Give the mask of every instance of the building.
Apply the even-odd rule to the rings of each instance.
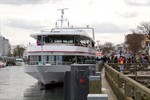
[[[9,40],[4,37],[0,35],[0,56],[8,56],[10,54],[11,50],[11,46],[9,42]]]
[[[144,37],[144,41],[142,42],[142,46],[144,49],[142,52],[146,54],[150,55],[150,40],[146,34]]]
[[[149,60],[150,58],[150,36],[145,34],[143,34],[144,37],[141,43],[142,48],[139,48],[141,49],[137,52],[144,55],[149,55]],[[128,40],[126,39],[128,35],[131,35],[129,34],[128,34],[125,39],[125,42]],[[127,49],[128,51],[128,46],[129,45],[125,44]]]

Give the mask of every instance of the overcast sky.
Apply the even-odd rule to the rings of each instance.
[[[99,40],[102,45],[105,42],[111,42],[115,44],[122,43],[124,40],[124,35],[131,33],[131,29],[135,29],[137,25],[138,25],[142,22],[150,22],[150,0],[0,0],[0,29],[1,35],[10,40],[10,43],[13,45],[22,44],[26,45],[30,42],[36,42],[29,35],[33,33],[35,33],[39,32],[44,29],[53,28],[55,24],[55,22],[60,16],[60,12],[56,10],[62,8],[69,8],[69,9],[65,11],[65,16],[69,20],[71,25],[78,26],[84,26],[88,25],[94,28],[95,29],[95,33],[96,41]]]

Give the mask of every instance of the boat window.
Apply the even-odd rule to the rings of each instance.
[[[71,55],[73,56],[69,55],[65,55],[67,56],[63,56],[63,62],[70,63],[70,64],[73,63],[80,63],[81,64],[85,62],[86,58],[85,56],[75,56]]]
[[[54,55],[49,55],[48,59],[49,57],[48,62],[53,65],[55,64]]]
[[[55,36],[54,39],[54,43],[62,43],[62,36]]]
[[[41,36],[37,36],[37,45],[41,45]]]
[[[47,43],[52,43],[53,42],[53,38],[49,36],[46,36],[44,40],[46,44]]]
[[[75,56],[67,55],[68,56],[63,56],[63,61],[66,62],[71,63],[75,63]]]
[[[74,39],[74,37],[72,36],[63,36],[63,43],[68,43],[72,44]]]
[[[74,42],[76,46],[81,46],[81,41],[80,36],[75,36],[74,38]]]
[[[46,43],[60,43],[71,44],[75,44],[77,46],[92,47],[96,46],[95,45],[95,44],[90,38],[83,36],[78,35],[74,36],[70,35],[55,35],[51,36],[43,36],[43,39],[42,36],[38,36],[37,39],[37,45],[41,45],[42,42],[43,44]]]
[[[28,57],[29,61],[30,66],[31,65],[35,65],[36,64],[40,61],[41,61],[41,56],[39,55],[32,55]]]
[[[82,64],[85,62],[85,57],[81,56],[77,56],[77,63]]]
[[[81,64],[85,63],[85,60],[91,60],[95,58],[93,57],[85,56],[81,56],[67,55],[62,55],[64,56],[60,55],[43,55],[45,56],[37,55],[31,55],[33,56],[29,56],[29,60],[28,64],[33,65],[39,64],[41,62],[44,64],[57,65],[61,65],[59,64],[65,65],[69,65],[73,63],[76,63]],[[42,59],[43,56],[43,61]]]
[[[58,36],[48,36],[44,37],[44,42],[47,43],[72,43],[70,44],[74,43],[74,36],[67,36],[69,35],[65,36],[62,35]],[[40,40],[40,39],[39,38],[39,40]]]
[[[40,56],[41,60],[39,59],[39,61],[46,63],[47,63],[47,55],[42,55],[41,58]]]
[[[64,39],[63,42],[64,43],[68,43],[68,39]]]
[[[62,61],[62,56],[60,55],[56,55],[55,57],[56,65],[61,65],[63,60]]]
[[[41,36],[37,36],[37,41],[41,41]]]
[[[75,45],[78,46],[90,47],[94,47],[94,42],[91,42],[93,41],[89,38],[84,36],[75,36],[75,40],[74,38],[75,42]]]
[[[37,45],[43,45],[45,42],[45,36],[37,36]]]

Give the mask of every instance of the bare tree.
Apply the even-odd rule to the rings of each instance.
[[[128,34],[126,37],[126,42],[128,45],[128,49],[132,51],[134,54],[134,55],[139,52],[140,49],[141,51],[142,47],[142,42],[144,39],[144,35],[142,34],[138,34],[134,32],[132,34]]]
[[[110,50],[113,50],[114,48],[113,44],[110,42],[106,42],[105,44],[104,42],[103,49],[103,54],[108,53],[110,53]]]
[[[16,57],[22,58],[23,56],[23,54],[25,50],[25,48],[19,45],[18,44],[16,48],[14,48],[13,52],[13,56]]]
[[[147,36],[150,40],[150,22],[142,22],[141,24],[137,26],[137,30],[141,33],[147,35]]]

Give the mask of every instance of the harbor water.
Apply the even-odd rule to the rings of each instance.
[[[23,66],[10,66],[8,67],[0,68],[0,100],[63,100],[63,86],[54,86],[52,89],[52,87],[46,90],[41,90],[37,80],[33,78],[27,74],[23,72]]]

